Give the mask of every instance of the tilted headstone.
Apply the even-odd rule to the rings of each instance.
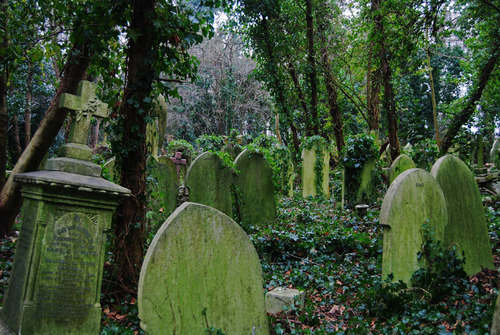
[[[493,259],[487,225],[485,221],[484,210],[479,189],[474,176],[465,163],[455,156],[447,155],[437,160],[431,170],[431,174],[437,181],[441,187],[445,196],[448,214],[448,220],[445,227],[444,242],[448,245],[456,245],[460,256],[465,252],[465,262],[464,269],[470,276],[479,272],[484,268],[494,269]]]
[[[48,160],[47,165],[51,170],[17,174],[14,180],[22,184],[21,190],[24,200],[22,211],[22,223],[8,289],[2,309],[2,320],[17,334],[93,334],[99,334],[101,322],[100,294],[105,248],[105,232],[109,230],[113,212],[121,199],[129,195],[131,191],[100,178],[100,166],[83,159],[90,159],[84,146],[87,136],[79,127],[88,130],[89,115],[96,115],[95,109],[107,109],[94,96],[89,103],[84,95],[89,93],[93,87],[90,82],[80,82],[79,96],[63,95],[60,107],[76,110],[77,117],[73,119],[70,141],[77,141],[68,144],[59,152],[67,156]]]
[[[159,225],[177,208],[177,197],[179,190],[179,185],[177,181],[177,172],[175,164],[166,156],[159,156],[157,160],[152,156],[148,161],[148,194],[149,198],[148,203],[149,210],[152,210],[152,221]]]
[[[212,152],[205,152],[196,158],[190,166],[187,172],[185,185],[189,188],[189,201],[206,205],[212,207],[221,211],[232,218],[232,202],[231,191],[232,173],[230,168],[224,165],[222,159]]]
[[[306,197],[310,196],[314,197],[318,195],[317,188],[317,180],[318,176],[315,169],[317,156],[316,153],[316,146],[311,149],[304,149],[301,154],[302,162],[302,176],[303,196]],[[322,172],[320,178],[321,191],[324,197],[328,198],[330,194],[329,189],[329,154],[326,150],[322,156]]]
[[[404,154],[402,154],[395,159],[390,168],[389,177],[389,184],[393,182],[396,177],[400,175],[403,172],[409,169],[417,167],[413,161],[408,155]]]
[[[382,277],[387,278],[392,272],[395,281],[401,280],[409,284],[413,273],[424,266],[423,261],[418,259],[417,255],[422,245],[422,226],[425,224],[434,231],[434,235],[437,240],[442,241],[444,234],[444,227],[448,221],[447,216],[446,202],[442,191],[436,180],[426,171],[422,169],[410,169],[399,175],[390,186],[384,198],[380,213],[380,223],[384,228],[383,246]]]
[[[276,217],[276,203],[272,180],[272,171],[263,155],[258,153],[245,150],[238,155],[235,161],[236,170],[239,172],[234,178],[233,182],[236,188],[238,209],[239,215],[242,222],[249,223],[253,225],[260,225],[267,224],[274,221]]]
[[[262,282],[262,271],[257,253],[245,232],[231,219],[221,212],[207,206],[187,202],[182,205],[170,216],[157,233],[147,253],[141,271],[138,289],[138,305],[142,328],[149,334],[205,334],[207,328],[213,328],[227,334],[269,334]]]
[[[499,168],[500,170],[500,139],[496,139],[493,144],[490,153],[490,163],[494,164],[498,170]]]

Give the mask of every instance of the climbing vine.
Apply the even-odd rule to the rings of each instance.
[[[325,154],[331,152],[330,144],[322,137],[318,135],[315,135],[304,140],[301,146],[301,150],[310,150],[315,149],[316,157],[314,167],[315,177],[315,181],[316,197],[323,197],[325,194],[323,188],[323,182],[324,174],[323,176],[324,164],[324,158]]]

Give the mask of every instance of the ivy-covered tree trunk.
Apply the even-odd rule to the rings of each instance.
[[[7,149],[8,118],[7,111],[7,85],[8,79],[5,64],[0,70],[0,142],[0,188],[3,188],[6,182]],[[8,4],[7,0],[3,0],[0,4],[1,8],[1,14],[3,19],[1,23],[3,34],[1,44],[2,55],[6,54],[6,49],[8,45],[7,24],[7,8]],[[3,63],[5,56],[0,56],[0,62]]]
[[[378,66],[372,69],[373,55],[373,47],[374,43],[371,40],[368,53],[367,70],[367,97],[368,123],[369,129],[377,131],[379,130],[380,112],[380,96],[379,98],[380,90],[380,67]]]
[[[0,234],[6,234],[11,230],[15,219],[22,204],[22,199],[19,186],[13,179],[14,174],[34,171],[38,169],[43,159],[62,126],[67,115],[67,110],[58,108],[61,95],[64,93],[76,94],[79,82],[83,79],[90,62],[89,47],[86,41],[81,44],[77,44],[70,50],[64,73],[59,87],[46,112],[45,116],[33,137],[17,162],[12,171],[0,194]]]
[[[317,80],[316,61],[314,43],[314,28],[313,15],[312,0],[306,0],[306,13],[307,35],[306,33],[308,44],[308,62],[309,67],[308,72],[309,82],[311,93],[311,103],[310,114],[312,126],[312,129],[308,129],[308,133],[312,133],[314,135],[319,135],[319,126],[318,111],[317,107],[318,103],[318,95]]]
[[[155,56],[153,22],[155,15],[156,1],[152,0],[143,1],[135,0],[132,4],[132,16],[130,30],[135,36],[129,38],[128,49],[127,80],[122,103],[120,109],[123,124],[123,130],[121,148],[122,155],[119,159],[121,168],[121,185],[131,190],[131,196],[121,202],[116,212],[115,223],[115,263],[117,267],[117,279],[125,290],[131,292],[135,290],[138,281],[143,254],[146,190],[145,170],[146,166],[146,119],[151,107],[151,99],[152,83],[155,77],[154,65],[156,60]]]

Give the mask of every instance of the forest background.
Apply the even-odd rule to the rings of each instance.
[[[347,142],[361,134],[370,134],[389,147],[391,158],[397,157],[406,143],[442,154],[458,149],[463,156],[470,156],[475,137],[480,136],[492,144],[500,119],[500,76],[498,62],[500,55],[500,2],[485,0],[463,1],[403,1],[381,0],[359,1],[280,1],[252,0],[236,2],[202,1],[177,2],[157,1],[1,1],[0,85],[0,230],[4,235],[11,231],[22,203],[18,186],[6,177],[6,170],[12,170],[11,175],[38,169],[47,152],[53,154],[59,144],[63,143],[68,129],[67,110],[57,108],[62,93],[75,93],[79,80],[86,79],[99,83],[99,99],[109,103],[110,117],[94,123],[90,144],[94,148],[109,147],[119,165],[119,184],[132,190],[132,196],[120,204],[114,222],[114,234],[116,277],[125,290],[134,290],[143,256],[146,215],[146,128],[155,122],[152,105],[160,93],[168,101],[168,123],[165,133],[165,142],[182,139],[192,143],[201,135],[230,135],[231,131],[255,137],[263,133],[273,134],[296,155],[304,138],[319,135],[333,145],[332,165],[341,164]]]

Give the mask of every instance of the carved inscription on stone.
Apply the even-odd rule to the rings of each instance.
[[[81,213],[68,213],[61,216],[55,223],[53,227],[48,227],[43,245],[41,266],[38,275],[38,285],[34,299],[39,318],[49,318],[58,321],[70,322],[79,319],[85,318],[89,310],[96,302],[96,290],[98,278],[97,257],[100,240],[97,235],[97,227],[88,215]]]

